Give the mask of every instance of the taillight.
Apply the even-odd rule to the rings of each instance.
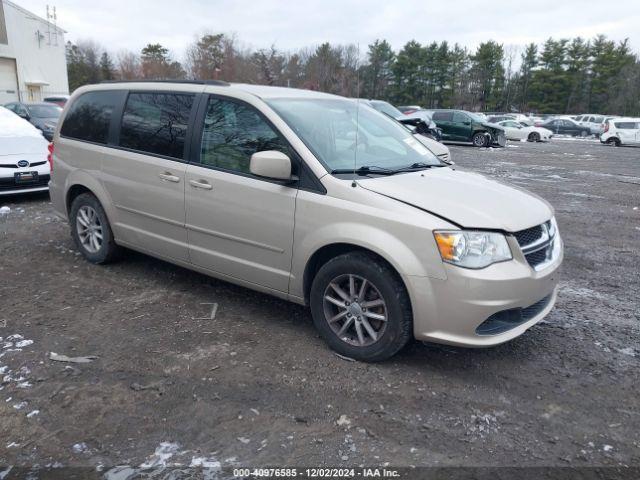
[[[48,146],[48,154],[47,159],[49,163],[50,169],[50,173],[54,172],[53,171],[53,162],[54,148],[54,144],[52,141]]]
[[[604,127],[604,131],[605,133],[608,132],[609,128],[609,123],[607,122],[605,122]]]

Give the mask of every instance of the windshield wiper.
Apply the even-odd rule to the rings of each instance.
[[[354,170],[345,168],[341,169],[335,169],[330,172],[333,174],[343,174],[354,173],[358,175],[365,175],[370,173],[384,175],[393,175],[399,173],[415,171],[435,167],[443,167],[443,164],[430,164],[422,162],[417,162],[408,166],[392,169],[387,168],[374,165],[370,166],[362,166]]]

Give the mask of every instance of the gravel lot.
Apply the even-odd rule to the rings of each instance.
[[[480,149],[454,145],[451,152],[458,166],[498,177],[541,195],[554,205],[566,248],[558,305],[546,320],[515,341],[482,351],[415,343],[390,362],[372,365],[346,361],[333,354],[316,334],[307,309],[219,281],[131,251],[121,262],[104,267],[86,263],[72,245],[67,225],[54,218],[47,195],[0,198],[12,211],[0,224],[0,373],[0,465],[131,466],[220,462],[222,466],[432,465],[567,466],[640,465],[640,341],[640,148],[608,148],[592,140],[555,139],[549,144],[510,143],[506,149]],[[98,356],[91,363],[77,364],[50,361],[49,352],[73,356]]]

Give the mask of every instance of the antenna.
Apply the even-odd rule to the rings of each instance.
[[[48,4],[46,6],[47,32],[47,45],[51,45],[51,33],[50,24],[51,26],[50,19],[50,8]]]
[[[353,175],[352,186],[354,189],[357,185],[355,178],[356,178],[357,160],[358,145],[359,127],[359,118],[360,96],[360,46],[358,42],[357,47],[356,70],[356,134],[355,139],[354,158]]]

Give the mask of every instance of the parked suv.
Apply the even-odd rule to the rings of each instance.
[[[640,145],[640,118],[613,118],[605,121],[604,127],[604,131],[600,137],[601,143],[617,146],[629,144],[630,145]]]
[[[506,146],[506,138],[504,129],[497,125],[492,124],[488,122],[482,117],[471,112],[456,110],[435,110],[432,115],[432,119],[442,131],[442,141],[471,142],[474,146],[481,147],[487,147],[493,145]]]
[[[340,354],[366,361],[379,361],[396,354],[411,338],[478,348],[498,344],[516,337],[547,315],[555,303],[562,244],[551,205],[536,196],[477,174],[454,169],[441,162],[404,127],[376,110],[345,98],[317,92],[273,87],[219,83],[133,83],[100,84],[77,89],[67,105],[55,135],[51,197],[56,212],[69,222],[74,243],[88,261],[99,264],[114,260],[124,246],[194,270],[310,307],[314,323],[326,342]]]

